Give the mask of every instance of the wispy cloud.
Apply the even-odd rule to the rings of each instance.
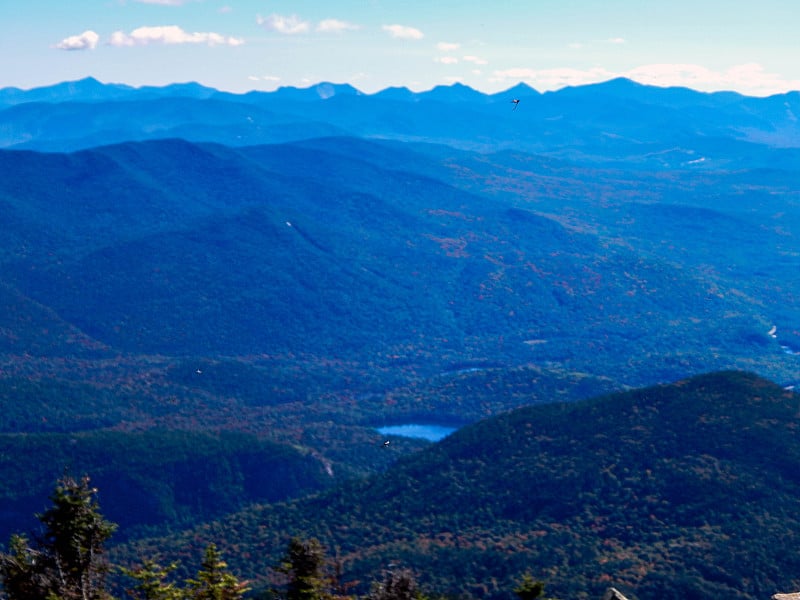
[[[252,75],[247,77],[251,81],[264,81],[272,83],[280,82],[281,78],[277,76],[269,76],[271,75],[258,76]]]
[[[59,49],[71,51],[82,50],[92,50],[97,46],[99,39],[99,35],[95,32],[91,30],[87,30],[79,35],[71,36],[67,37],[54,46]]]
[[[445,52],[451,52],[456,50],[460,48],[460,44],[457,43],[439,42],[436,46],[438,50]]]
[[[257,15],[257,23],[266,30],[288,35],[292,35],[306,33],[310,30],[310,26],[309,22],[302,20],[296,14],[286,16],[275,14],[265,17]]]
[[[390,25],[383,25],[382,28],[384,31],[388,32],[391,37],[401,39],[417,40],[421,39],[425,36],[420,30],[413,27],[405,26],[397,24]]]
[[[611,44],[617,45],[621,45],[626,43],[626,39],[619,37],[613,37],[615,38],[610,38],[605,40],[606,43]]]
[[[142,46],[152,44],[205,44],[211,46],[223,45],[232,46],[238,46],[245,43],[241,38],[227,37],[215,32],[186,32],[181,27],[173,26],[139,27],[128,34],[118,30],[112,34],[109,43],[113,46]]]
[[[488,64],[488,60],[472,55],[467,55],[463,56],[463,61],[472,63],[476,65],[484,65]]]
[[[315,29],[317,32],[326,33],[341,33],[345,31],[361,29],[359,25],[336,19],[325,19],[318,23]]]
[[[458,58],[451,56],[443,56],[437,57],[433,60],[442,64],[456,64],[460,61]]]

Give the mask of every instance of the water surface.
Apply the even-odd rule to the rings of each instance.
[[[431,441],[438,441],[445,437],[456,430],[456,428],[437,425],[413,424],[405,424],[401,425],[396,425],[377,428],[380,433],[387,436],[396,436],[425,439]]]

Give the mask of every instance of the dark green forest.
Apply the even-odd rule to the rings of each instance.
[[[9,523],[18,526],[31,520],[30,508],[41,501],[54,478],[54,466],[73,473],[91,473],[93,481],[109,501],[107,512],[109,518],[119,525],[124,536],[141,535],[146,532],[187,527],[197,522],[221,516],[255,502],[272,502],[319,490],[330,485],[332,481],[320,458],[285,444],[270,442],[250,434],[231,432],[218,434],[198,432],[150,430],[130,433],[103,430],[68,434],[1,435],[0,469],[5,473],[0,490],[5,517],[3,534],[8,535]]]
[[[255,506],[173,536],[140,540],[115,548],[111,553],[121,561],[158,552],[168,561],[195,562],[205,546],[213,540],[238,572],[256,584],[262,561],[273,562],[291,537],[316,538],[341,562],[343,575],[363,594],[370,575],[396,563],[416,572],[422,585],[441,594],[485,598],[509,598],[514,580],[529,569],[557,597],[598,598],[610,584],[638,600],[662,598],[668,586],[675,598],[708,597],[762,598],[800,585],[800,555],[796,554],[798,523],[798,398],[789,390],[746,372],[720,372],[665,385],[571,402],[525,407],[472,424],[419,452],[399,458],[386,472],[344,483],[315,495],[279,504]]]
[[[0,596],[9,600],[69,600],[73,599],[110,600],[116,596],[114,590],[124,591],[126,597],[148,600],[233,600],[237,598],[257,598],[265,600],[343,600],[357,598],[349,591],[355,584],[342,580],[341,562],[330,560],[318,540],[292,537],[278,562],[267,569],[277,577],[274,585],[256,592],[231,572],[214,542],[206,547],[195,576],[181,582],[172,576],[179,563],[162,566],[151,557],[144,558],[141,564],[128,568],[109,563],[106,556],[106,544],[117,531],[117,524],[105,519],[97,499],[98,490],[85,474],[79,479],[63,475],[50,496],[52,506],[37,515],[43,532],[32,546],[25,534],[13,534],[9,542],[9,551],[0,553]],[[382,574],[382,579],[373,581],[364,598],[368,600],[425,600],[429,598],[420,588],[412,571],[391,566]],[[526,572],[514,592],[522,600],[532,600],[543,595],[544,582],[536,581]]]
[[[599,598],[610,585],[634,599],[731,597],[756,600],[800,585],[800,557],[797,550],[800,445],[797,438],[800,400],[789,390],[747,372],[718,372],[677,382],[575,401],[527,406],[466,426],[437,443],[399,458],[383,472],[352,479],[296,499],[253,504],[216,519],[197,514],[205,523],[168,535],[131,539],[119,528],[104,555],[115,567],[104,572],[110,591],[135,581],[167,586],[195,580],[196,565],[223,564],[242,593],[271,598],[287,593],[286,548],[312,548],[319,568],[316,589],[337,597],[370,596],[383,577],[398,569],[413,574],[413,583],[433,597],[510,599],[526,577],[546,582],[548,594],[565,598]],[[95,512],[104,493],[97,480],[64,477],[51,498],[57,505],[63,494],[77,494]],[[51,534],[27,536],[12,535],[3,573],[9,582],[8,559],[30,563],[29,538],[46,544]],[[242,497],[248,485],[276,483],[257,474],[242,473],[241,487],[229,491]],[[132,498],[130,507],[108,506],[107,513],[123,514],[142,498]],[[105,544],[112,540],[111,524],[103,526]],[[52,509],[39,514],[39,521],[48,524]],[[234,436],[225,442],[234,448],[241,438]],[[178,445],[168,451],[179,461]],[[392,452],[376,445],[374,453]]]

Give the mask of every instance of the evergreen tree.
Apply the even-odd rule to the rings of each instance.
[[[239,582],[237,578],[227,570],[227,563],[223,561],[216,545],[212,543],[206,549],[202,565],[196,580],[188,580],[189,589],[186,597],[193,600],[235,600],[241,598],[248,589],[246,582]]]
[[[0,580],[3,586],[4,597],[14,600],[31,600],[41,598],[43,590],[47,588],[45,575],[39,567],[39,553],[30,548],[28,539],[22,535],[12,535],[9,544],[10,553],[0,554]]]
[[[277,570],[288,576],[289,580],[287,588],[286,600],[327,600],[330,595],[326,590],[326,579],[323,572],[325,561],[325,553],[319,541],[313,538],[305,542],[297,538],[293,538],[288,545],[287,551]]]
[[[109,566],[104,559],[104,545],[117,527],[103,518],[96,498],[97,490],[89,485],[88,476],[78,480],[65,475],[58,483],[51,497],[52,507],[37,517],[46,529],[35,549],[29,546],[27,538],[17,535],[10,540],[10,553],[0,554],[0,577],[8,600],[103,600],[109,597],[104,585]]]
[[[533,576],[527,571],[523,576],[522,580],[518,586],[514,589],[514,593],[518,596],[519,600],[533,600],[542,597],[544,593],[544,589],[545,585],[542,581],[534,580]],[[543,600],[553,600],[549,599],[543,598]]]
[[[182,600],[186,597],[184,591],[180,589],[173,583],[165,583],[166,579],[171,572],[177,568],[177,563],[173,563],[166,567],[159,566],[154,560],[149,559],[144,561],[143,565],[135,569],[121,568],[122,573],[138,582],[133,589],[126,590],[129,596],[137,600]]]
[[[365,600],[422,600],[424,597],[419,588],[414,574],[409,569],[402,569],[398,570],[388,570],[382,582],[373,584]]]

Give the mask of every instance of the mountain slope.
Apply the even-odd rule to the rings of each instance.
[[[52,489],[56,478],[63,473],[90,474],[94,485],[103,490],[102,501],[107,505],[106,516],[120,526],[120,537],[124,538],[145,531],[163,531],[190,526],[199,521],[218,517],[254,502],[274,502],[320,490],[333,481],[319,457],[285,444],[277,444],[249,435],[234,433],[213,434],[197,432],[153,430],[144,432],[96,431],[61,434],[0,435],[0,471],[4,475],[0,490],[3,509],[0,521],[0,539],[7,540],[11,533],[31,531],[35,524],[31,507],[42,501]]]
[[[782,334],[795,328],[789,305],[793,254],[776,245],[787,238],[773,235],[764,243],[760,228],[741,224],[744,217],[719,218],[719,237],[745,240],[714,254],[671,205],[670,194],[683,193],[680,183],[658,182],[641,202],[608,202],[606,189],[617,184],[637,190],[644,183],[610,172],[530,173],[536,201],[502,191],[504,178],[493,186],[503,194],[491,196],[478,178],[503,177],[510,166],[495,162],[475,177],[453,178],[447,159],[437,167],[423,155],[395,145],[337,139],[320,142],[232,149],[173,140],[125,144],[66,154],[0,151],[0,200],[8,235],[0,242],[4,281],[11,297],[25,298],[32,316],[38,303],[75,332],[76,345],[140,353],[215,356],[293,355],[318,360],[334,355],[363,365],[402,366],[426,377],[468,362],[484,365],[552,364],[601,376],[630,372],[638,382],[662,381],[717,368],[749,368],[790,381],[794,360],[765,334],[779,316]],[[27,330],[22,313],[3,335],[7,348],[21,348],[11,332]],[[719,191],[740,185],[722,174],[713,182]]]
[[[800,488],[797,396],[767,381],[746,373],[725,372],[575,403],[527,407],[468,426],[418,454],[403,458],[385,474],[345,485],[315,497],[279,506],[254,508],[180,537],[137,544],[134,550],[172,548],[177,553],[198,553],[209,540],[222,542],[226,557],[249,578],[263,575],[263,564],[242,559],[247,556],[278,556],[290,535],[317,536],[345,562],[345,577],[363,581],[392,562],[413,567],[430,587],[443,593],[510,599],[514,580],[528,569],[548,581],[548,591],[559,597],[599,597],[610,583],[638,599],[728,597],[756,600],[800,584],[800,565],[796,553]]]

